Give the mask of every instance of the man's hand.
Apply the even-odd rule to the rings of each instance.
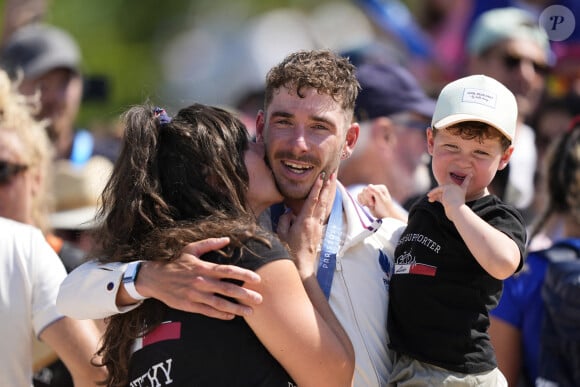
[[[239,280],[245,283],[260,283],[260,277],[255,272],[231,265],[219,265],[201,260],[198,257],[208,252],[222,248],[229,243],[229,238],[211,238],[202,241],[191,243],[184,248],[180,257],[174,261],[166,262],[147,261],[143,263],[137,279],[136,286],[138,292],[144,296],[156,298],[173,308],[189,312],[202,314],[211,317],[226,320],[232,319],[237,315],[242,316],[252,314],[251,306],[260,304],[262,300],[261,294],[229,282],[221,281],[225,278]],[[236,299],[237,304],[217,295],[225,296]]]

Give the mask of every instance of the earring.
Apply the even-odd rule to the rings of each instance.
[[[349,156],[349,155],[346,151],[342,151],[341,155],[341,159],[343,160],[348,158]]]

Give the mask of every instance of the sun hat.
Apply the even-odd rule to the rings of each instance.
[[[376,61],[362,64],[358,67],[356,74],[361,89],[355,104],[355,114],[358,120],[372,119],[383,116],[389,116],[403,112],[413,112],[429,118],[433,115],[436,101],[427,96],[413,75],[406,69],[397,63]]]
[[[93,156],[83,165],[74,164],[69,160],[55,160],[54,188],[55,210],[49,217],[51,227],[55,229],[76,230],[84,230],[93,228],[97,225],[95,217],[99,204],[100,196],[113,169],[113,162],[102,156]]]
[[[511,141],[514,139],[518,112],[516,99],[512,92],[501,83],[493,78],[483,75],[473,75],[461,78],[446,85],[439,94],[432,119],[432,128],[437,129],[442,129],[461,122],[470,121],[476,121],[485,123],[497,129]]]
[[[20,28],[13,33],[0,53],[0,65],[13,79],[19,69],[23,72],[25,78],[35,78],[57,68],[65,68],[79,73],[81,58],[80,49],[72,36],[60,28],[40,23],[33,23]]]

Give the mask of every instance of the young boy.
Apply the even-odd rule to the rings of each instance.
[[[502,281],[522,267],[526,237],[524,221],[516,209],[504,204],[488,191],[488,186],[498,170],[505,168],[513,151],[512,143],[516,128],[517,107],[515,97],[506,87],[492,78],[475,74],[450,83],[440,92],[432,122],[432,127],[427,129],[428,150],[432,158],[432,169],[438,185],[411,208],[407,227],[396,247],[394,274],[391,281],[388,326],[391,347],[396,353],[389,385],[396,386],[411,382],[413,386],[451,385],[508,386],[498,367],[487,330],[489,325],[488,311],[497,305],[502,289]],[[360,197],[372,209],[379,212],[384,203],[375,202],[386,195],[375,195],[377,189],[372,187]]]

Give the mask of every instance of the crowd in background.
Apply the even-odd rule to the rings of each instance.
[[[218,105],[239,116],[251,136],[256,136],[255,115],[263,107],[265,74],[271,67],[292,51],[329,48],[340,53],[358,67],[357,76],[362,88],[354,113],[362,128],[357,149],[342,162],[339,178],[354,196],[367,184],[386,184],[396,206],[390,212],[403,221],[414,203],[436,184],[431,171],[424,130],[430,125],[436,98],[444,85],[460,77],[473,74],[485,74],[498,79],[516,95],[519,112],[514,154],[508,168],[495,178],[492,192],[518,209],[535,237],[527,242],[529,251],[547,248],[556,240],[569,235],[560,216],[544,216],[552,195],[547,189],[551,180],[544,167],[554,157],[549,147],[578,124],[573,119],[580,115],[580,26],[563,40],[553,40],[549,32],[538,29],[541,13],[553,5],[565,6],[575,18],[580,18],[580,5],[575,1],[496,1],[471,0],[387,1],[360,0],[351,2],[328,2],[310,11],[280,8],[256,16],[235,31],[216,31],[217,19],[210,18],[162,45],[158,57],[162,73],[157,92],[170,109],[186,101]],[[33,115],[46,131],[47,138],[7,130],[0,118],[0,215],[39,228],[69,272],[80,264],[93,244],[90,234],[99,198],[119,153],[121,133],[115,121],[104,128],[76,126],[86,88],[82,54],[92,49],[82,45],[68,32],[43,22],[47,4],[43,1],[25,1],[29,8],[13,6],[17,2],[7,1],[0,55],[0,66],[23,94],[35,101]],[[35,343],[35,387],[73,382],[57,354]],[[510,382],[518,379],[522,365],[507,375]],[[11,181],[21,175],[28,179],[17,187]],[[503,347],[498,361],[515,349]],[[102,330],[102,321],[95,321],[95,326]],[[512,43],[501,43],[508,37]]]

